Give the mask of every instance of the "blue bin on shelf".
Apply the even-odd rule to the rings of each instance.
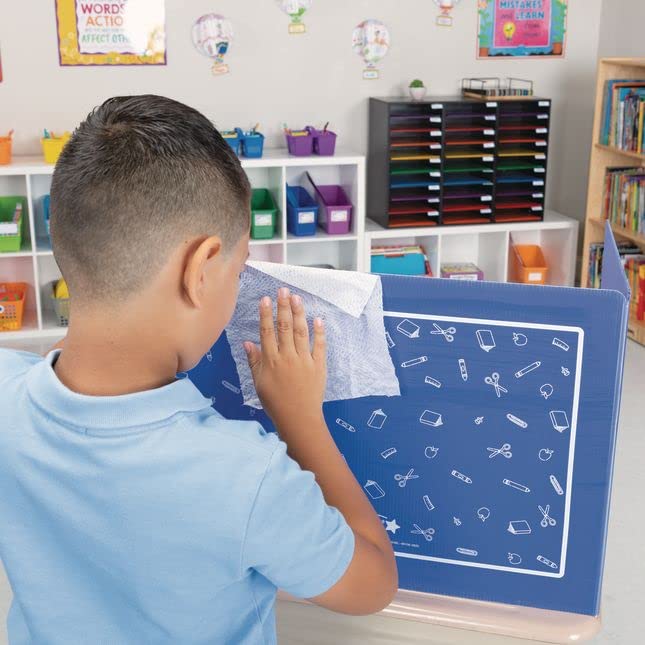
[[[297,236],[308,236],[315,235],[316,231],[318,216],[318,204],[302,186],[291,186],[287,185],[287,228],[290,233]]]
[[[245,132],[238,128],[236,130],[240,139],[242,156],[249,158],[261,158],[263,154],[264,137],[261,133],[254,131],[249,131]]]
[[[51,195],[47,194],[43,196],[42,204],[43,208],[43,216],[46,232],[49,239],[51,240],[50,229],[50,196]]]
[[[221,134],[224,139],[234,151],[238,155],[240,151],[240,145],[241,141],[240,136],[240,132],[239,127],[238,129],[226,131],[222,131]]]

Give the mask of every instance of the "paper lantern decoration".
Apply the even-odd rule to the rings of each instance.
[[[461,1],[459,0],[434,0],[440,9],[440,13],[436,20],[437,25],[442,26],[452,26],[453,20],[451,13],[452,9]]]
[[[231,22],[222,15],[212,13],[210,14],[205,14],[195,21],[192,30],[192,34],[193,44],[200,53],[213,59],[212,71],[214,75],[219,75],[228,73],[229,69],[224,60],[233,38],[233,30]]]
[[[290,17],[291,21],[288,29],[290,34],[298,34],[305,33],[306,29],[305,25],[302,21],[303,16],[308,9],[310,8],[312,0],[276,0],[277,5]]]
[[[377,20],[369,19],[360,23],[354,30],[352,39],[354,52],[362,58],[367,66],[363,73],[363,78],[368,80],[377,79],[379,76],[378,70],[376,66],[388,52],[390,44],[390,36],[387,27],[381,22]]]

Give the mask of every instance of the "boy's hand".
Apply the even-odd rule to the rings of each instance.
[[[261,349],[251,342],[244,343],[257,392],[265,410],[276,425],[299,418],[321,417],[326,380],[326,345],[323,321],[318,318],[314,320],[313,351],[310,346],[309,333],[302,300],[298,295],[290,296],[288,288],[281,288],[278,293],[277,308],[277,338],[274,326],[272,303],[270,297],[264,297],[260,303],[260,335]]]

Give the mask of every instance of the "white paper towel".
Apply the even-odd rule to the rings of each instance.
[[[326,329],[328,377],[324,401],[330,401],[372,396],[399,396],[400,389],[386,341],[383,319],[382,289],[379,276],[368,274],[259,262],[249,262],[241,278],[240,291],[236,308],[226,332],[238,373],[245,404],[257,408],[262,408],[256,393],[243,344],[247,340],[259,344],[259,301],[264,296],[270,296],[275,303],[278,288],[285,285],[302,297],[310,328],[314,317],[324,319]]]

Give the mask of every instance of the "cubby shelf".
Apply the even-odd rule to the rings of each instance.
[[[261,159],[240,159],[253,188],[267,188],[272,192],[279,209],[275,236],[271,239],[250,240],[250,259],[285,263],[326,265],[349,270],[360,270],[362,257],[360,242],[363,238],[365,218],[365,157],[340,150],[333,156],[291,157],[283,149],[267,149]],[[0,332],[0,344],[16,339],[61,336],[65,334],[66,329],[57,325],[48,293],[49,284],[60,276],[45,228],[41,197],[49,192],[54,166],[44,163],[40,157],[18,157],[9,165],[0,166],[0,194],[27,197],[27,217],[22,248],[18,253],[0,253],[0,281],[23,281],[33,286],[27,296],[25,316],[22,329],[15,332]],[[353,206],[351,233],[347,235],[329,235],[319,228],[315,236],[299,237],[287,233],[286,184],[301,184],[307,171],[318,184],[337,184],[343,187]]]

